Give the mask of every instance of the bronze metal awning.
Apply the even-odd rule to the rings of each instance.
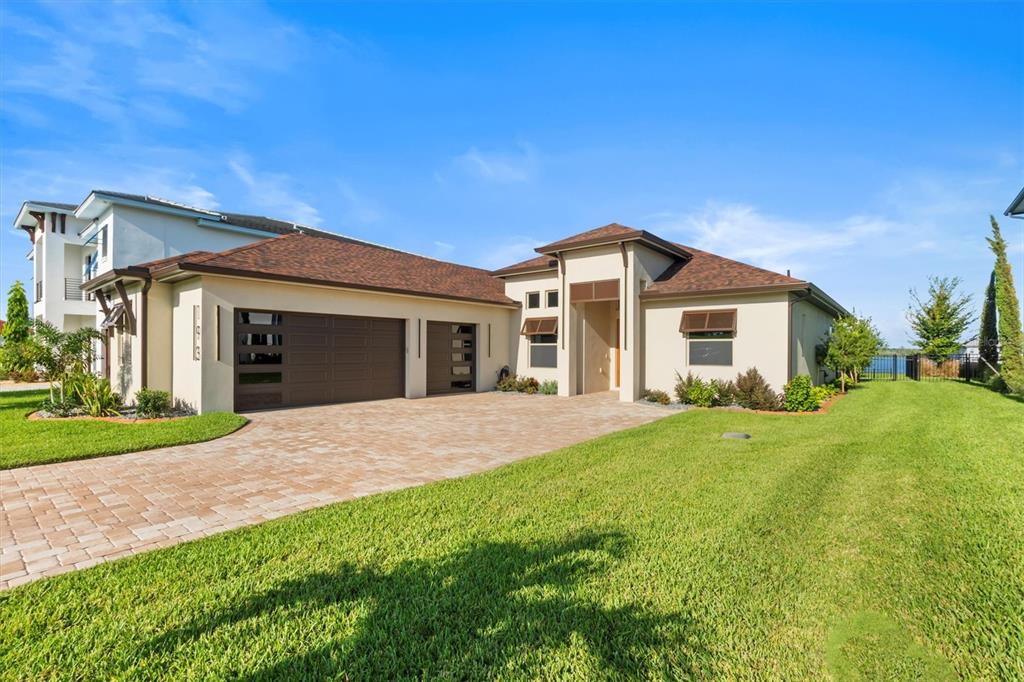
[[[619,300],[619,279],[611,279],[605,280],[570,283],[570,303],[578,303],[596,301]]]
[[[530,336],[544,334],[553,334],[557,333],[558,325],[558,317],[544,317],[542,318],[529,318],[524,320],[521,335]]]
[[[736,332],[736,309],[722,309],[718,310],[683,311],[680,326],[680,332],[687,333],[722,332]]]

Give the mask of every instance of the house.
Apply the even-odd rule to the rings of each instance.
[[[1017,218],[1024,218],[1024,188],[1019,192],[1016,196],[1008,208],[1005,210],[1004,215],[1008,217]]]
[[[637,400],[645,389],[671,390],[677,373],[728,379],[753,366],[778,390],[795,374],[810,374],[817,382],[826,378],[816,353],[834,318],[847,312],[814,284],[668,241],[646,231],[611,223],[537,248],[539,256],[492,272],[429,258],[335,234],[274,222],[272,236],[217,248],[175,235],[174,231],[250,227],[256,219],[204,217],[188,206],[160,231],[156,225],[168,220],[161,205],[120,207],[116,200],[91,210],[88,199],[73,210],[74,218],[101,222],[130,208],[135,224],[147,223],[137,238],[158,234],[164,254],[100,264],[80,286],[94,301],[108,349],[102,370],[126,397],[144,386],[165,390],[202,412],[249,409],[492,390],[503,369],[557,383],[561,395],[617,390],[621,400]]]
[[[32,201],[24,201],[15,219],[15,226],[28,234],[33,247],[27,258],[33,262],[33,315],[67,331],[97,324],[97,304],[81,287],[81,282],[114,269],[197,249],[223,250],[275,235],[299,231],[318,232],[312,228],[258,216],[224,213],[198,208],[154,197],[97,190],[92,192],[79,204]]]

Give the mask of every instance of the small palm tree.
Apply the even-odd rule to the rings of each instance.
[[[47,321],[37,319],[33,324],[34,357],[37,364],[42,366],[47,380],[50,384],[50,397],[53,401],[54,389],[54,381],[59,382],[61,403],[65,401],[65,386],[72,377],[88,373],[95,358],[94,341],[102,340],[102,334],[94,328],[84,328],[68,332],[63,332]]]

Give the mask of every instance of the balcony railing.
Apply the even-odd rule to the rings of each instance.
[[[93,300],[92,295],[82,291],[81,287],[82,283],[82,279],[74,278],[64,278],[64,299],[70,301],[78,301]]]
[[[42,301],[43,291],[43,284],[41,280],[40,281],[36,281],[35,286],[35,302],[38,303]]]

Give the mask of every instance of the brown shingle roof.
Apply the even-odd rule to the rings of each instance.
[[[570,236],[540,247],[535,250],[541,253],[551,253],[567,247],[580,245],[594,242],[609,241],[622,238],[631,239],[639,238],[644,235],[644,231],[629,227],[616,223],[610,224]]]
[[[497,276],[508,275],[525,272],[533,272],[554,269],[557,267],[557,260],[547,255],[541,255],[494,271],[490,274]]]
[[[687,246],[678,245],[693,256],[688,261],[679,261],[662,274],[644,293],[645,296],[655,297],[677,294],[692,294],[712,291],[768,287],[779,287],[807,285],[806,281],[743,263]]]
[[[290,281],[472,301],[513,306],[518,304],[505,295],[503,282],[481,269],[436,260],[396,250],[355,241],[293,233],[289,235],[263,240],[223,252],[188,254],[163,267],[165,271],[176,265],[184,270],[234,275],[264,279]]]
[[[663,239],[649,232],[615,223],[607,225],[570,236],[535,249],[537,252],[548,255],[568,249],[626,241],[639,241],[649,247],[666,253],[676,257],[686,258],[690,255],[678,245]]]

